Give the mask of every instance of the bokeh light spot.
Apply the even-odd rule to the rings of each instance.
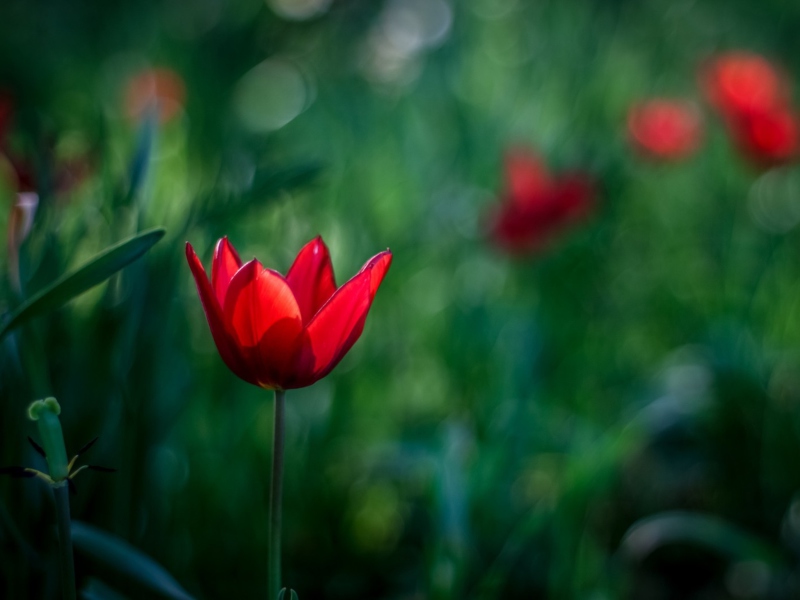
[[[254,132],[264,133],[276,130],[286,125],[299,115],[307,106],[310,100],[310,86],[306,78],[294,64],[280,59],[268,59],[247,72],[238,83],[234,95],[234,110],[244,127]]]
[[[748,204],[750,215],[754,222],[765,231],[778,234],[788,232],[800,222],[800,199],[798,192],[800,185],[797,169],[784,168],[769,171],[760,177],[753,186],[749,195]]]
[[[327,11],[331,4],[331,0],[266,0],[267,3],[274,12],[285,19],[292,20],[305,20],[322,15]]]

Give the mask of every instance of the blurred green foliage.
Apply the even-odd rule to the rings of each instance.
[[[208,265],[215,240],[227,234],[243,255],[285,272],[299,247],[318,233],[327,240],[340,284],[376,252],[390,246],[395,257],[358,344],[327,379],[288,394],[283,580],[303,598],[475,599],[514,598],[794,598],[799,594],[800,470],[794,460],[800,448],[800,234],[800,171],[793,165],[761,173],[743,162],[709,111],[703,148],[686,163],[659,166],[641,161],[626,144],[623,122],[630,103],[655,94],[699,99],[696,67],[715,52],[739,47],[764,54],[800,79],[799,4],[772,0],[766,2],[441,0],[297,0],[147,0],[140,2],[5,0],[0,5],[0,90],[14,106],[3,154],[30,165],[40,199],[32,230],[20,250],[20,290],[2,271],[0,310],[10,313],[46,286],[106,248],[153,226],[168,232],[144,257],[57,311],[24,323],[0,343],[0,465],[43,466],[24,438],[35,433],[24,407],[48,394],[58,397],[69,452],[99,434],[93,459],[119,469],[114,477],[81,476],[72,512],[85,536],[115,535],[146,557],[118,559],[77,548],[78,578],[87,598],[153,597],[130,584],[129,561],[157,562],[195,598],[252,598],[265,590],[272,396],[230,374],[216,352],[183,255],[188,238]],[[601,183],[600,205],[591,218],[531,258],[512,259],[493,249],[483,234],[484,219],[502,186],[502,154],[511,143],[530,144],[555,170],[584,169]],[[48,491],[39,481],[0,480],[0,597],[57,598],[54,528]],[[131,77],[151,67],[167,67],[182,77],[186,93],[174,118],[126,114],[125,88]],[[9,159],[0,188],[0,231],[5,231],[17,189]]]

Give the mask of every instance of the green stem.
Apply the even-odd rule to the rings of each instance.
[[[60,565],[63,600],[76,600],[76,594],[74,564],[71,530],[70,508],[69,503],[69,489],[66,481],[53,486],[55,499],[59,542]]]
[[[270,494],[269,535],[269,566],[268,571],[269,587],[268,600],[277,600],[278,595],[281,588],[281,532],[282,510],[282,493],[284,442],[284,411],[285,391],[275,389],[275,398],[272,466]]]

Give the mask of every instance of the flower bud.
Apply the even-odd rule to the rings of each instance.
[[[36,421],[48,465],[50,477],[56,482],[66,479],[69,474],[68,462],[61,425],[58,416],[61,411],[60,406],[55,398],[50,397],[33,402],[28,409],[29,418]]]

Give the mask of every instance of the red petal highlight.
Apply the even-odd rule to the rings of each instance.
[[[257,260],[253,259],[238,270],[230,282],[224,305],[224,316],[233,338],[257,375],[259,386],[269,388],[282,388],[292,371],[292,362],[302,329],[302,318],[300,310],[290,287],[280,274],[262,266]]]
[[[702,128],[698,113],[691,104],[685,101],[656,98],[634,105],[628,113],[628,133],[635,148],[649,158],[657,160],[677,160],[691,155],[698,147],[701,135]]]
[[[581,219],[591,210],[594,194],[591,181],[579,173],[565,174],[533,198],[527,207],[507,201],[498,208],[493,215],[490,224],[490,232],[495,242],[507,251],[520,254],[540,250],[557,234],[571,224]]]
[[[238,254],[226,236],[218,241],[215,250],[212,265],[211,283],[220,306],[223,306],[230,281],[235,273],[241,267],[242,262]]]
[[[320,310],[305,330],[307,335],[296,364],[297,380],[292,382],[292,387],[302,387],[310,384],[328,374],[339,362],[361,335],[367,315],[375,294],[391,263],[392,257],[391,252],[387,250],[370,259],[360,271],[340,288],[334,294]]]
[[[216,297],[202,265],[191,245],[187,241],[186,248],[186,256],[200,297],[213,339],[223,361],[238,377],[250,383],[258,385],[257,379],[249,368],[247,363],[226,329],[220,304]]]
[[[505,165],[507,194],[511,202],[522,205],[528,204],[531,198],[537,195],[550,184],[550,176],[543,161],[531,151],[525,148],[514,148],[505,155]]]
[[[298,254],[286,277],[286,281],[293,292],[301,312],[304,323],[309,323],[317,312],[336,290],[335,279],[328,249],[319,235],[303,247]]]
[[[369,271],[371,276],[370,281],[370,294],[373,299],[375,294],[391,264],[392,260],[392,256],[391,251],[387,250],[371,258],[362,268],[359,273]]]
[[[741,115],[738,119],[730,119],[729,127],[734,138],[739,147],[752,162],[761,167],[768,168],[789,162],[797,157],[800,144],[800,124],[797,117],[790,110],[781,108],[760,113],[756,112]]]
[[[789,99],[789,84],[783,73],[762,56],[746,52],[736,51],[721,55],[703,66],[700,73],[701,87],[709,101],[714,107],[725,115],[733,115],[745,112],[770,110],[786,104]]]

